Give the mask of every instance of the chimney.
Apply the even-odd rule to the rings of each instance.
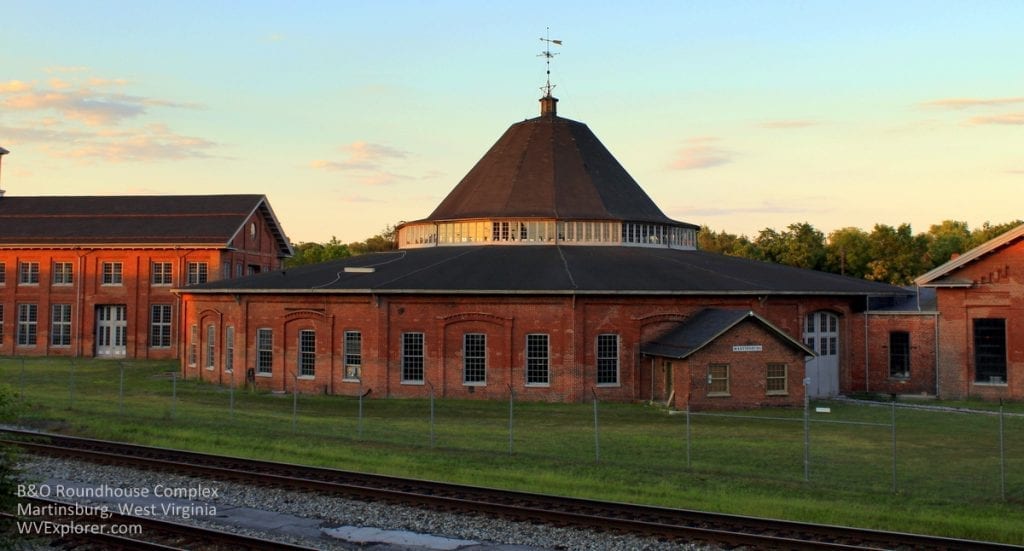
[[[556,106],[558,99],[548,94],[540,99],[541,107],[541,116],[556,116],[557,114]]]
[[[0,176],[2,176],[2,162],[3,156],[9,153],[9,151],[0,146]],[[5,192],[1,187],[0,190],[0,198],[2,198]],[[2,184],[2,178],[0,178],[0,184]]]

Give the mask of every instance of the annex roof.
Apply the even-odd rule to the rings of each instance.
[[[847,296],[902,295],[908,291],[895,286],[848,277],[700,251],[662,248],[597,246],[489,246],[434,247],[370,254],[234,279],[217,281],[189,288],[190,293],[345,293],[528,294],[762,295],[838,295]]]
[[[961,268],[981,258],[989,255],[1024,238],[1024,223],[952,259],[915,279],[916,285],[935,287],[968,287],[972,285],[972,281],[956,277],[956,272]]]
[[[759,324],[785,344],[810,356],[815,356],[813,351],[752,311],[744,310],[705,308],[681,323],[675,328],[641,345],[641,352],[646,355],[678,359],[684,359],[708,345],[739,324],[749,320]]]
[[[129,196],[56,196],[0,197],[0,247],[50,246],[199,245],[227,247],[253,213],[259,212],[265,219],[277,242],[279,254],[286,257],[294,253],[265,195],[245,195]]]
[[[589,220],[613,220],[658,223],[697,228],[697,226],[668,218],[585,124],[557,116],[552,109],[541,116],[511,125],[426,220],[433,221],[490,218],[535,218]]]

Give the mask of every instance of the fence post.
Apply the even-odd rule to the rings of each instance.
[[[691,425],[690,406],[688,402],[685,410],[686,444],[686,464],[687,468],[691,468]]]
[[[1005,484],[1005,456],[1004,433],[1004,416],[1003,401],[1000,397],[999,408],[999,442],[1000,464],[1000,488],[1001,498],[1004,502],[1006,499]]]
[[[171,418],[174,419],[176,418],[176,391],[177,371],[172,371],[172,403]]]
[[[20,365],[19,386],[20,390],[19,397],[22,402],[26,401],[25,400],[25,359],[23,356],[20,360]]]
[[[297,388],[298,384],[297,382],[298,378],[298,374],[293,374],[293,404],[292,427],[292,432],[296,432],[297,422],[297,411],[298,395]]]
[[[892,450],[892,491],[894,494],[897,490],[897,446],[896,423],[896,394],[891,394],[891,428]]]
[[[809,392],[810,378],[803,378],[804,394],[804,468],[804,481],[809,483],[810,451],[809,416]]]
[[[508,385],[510,391],[509,398],[509,409],[508,430],[509,446],[508,451],[509,455],[513,455],[514,433],[514,425],[513,421],[514,417],[514,390],[511,384]]]
[[[120,370],[119,393],[119,415],[123,415],[124,411],[124,372],[125,374],[124,362],[119,362]]]
[[[69,404],[68,409],[73,411],[74,399],[74,381],[75,361],[73,358],[70,360],[69,375]]]
[[[594,429],[595,447],[595,462],[600,463],[600,447],[599,428],[598,405],[598,398],[595,389],[592,388],[593,402]]]
[[[431,383],[427,382],[429,389],[430,412],[429,423],[430,428],[429,435],[429,444],[432,449],[435,445],[435,416],[434,393],[434,388]]]
[[[363,401],[364,397],[368,395],[372,390],[371,388],[365,392],[360,392],[358,399],[358,419],[357,428],[358,438],[362,440],[363,434]]]

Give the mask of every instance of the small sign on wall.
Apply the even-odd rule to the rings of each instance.
[[[731,348],[733,352],[763,352],[763,347],[759,344],[754,345],[735,345]]]

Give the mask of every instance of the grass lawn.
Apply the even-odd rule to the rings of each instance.
[[[643,404],[599,403],[596,443],[593,404],[513,403],[511,453],[509,401],[435,400],[432,414],[430,400],[367,399],[360,408],[356,398],[300,395],[295,416],[292,396],[228,389],[191,381],[172,380],[178,362],[125,362],[84,360],[0,358],[0,378],[21,402],[17,422],[42,429],[106,439],[355,470],[601,499],[1024,544],[1024,411],[1024,403],[1006,404],[1000,460],[1000,416],[896,408],[894,492],[892,408],[888,404],[814,403],[832,412],[810,414],[808,480],[805,480],[803,409],[771,409],[704,415],[686,415]],[[940,405],[996,411],[997,403],[944,403]]]

